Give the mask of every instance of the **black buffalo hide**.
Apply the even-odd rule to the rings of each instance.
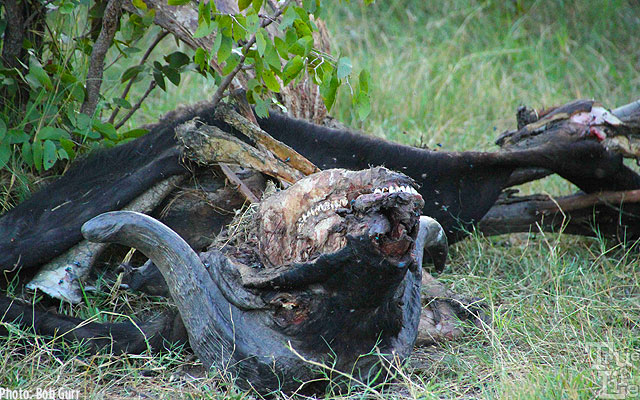
[[[425,201],[423,213],[438,220],[445,230],[451,243],[463,237],[474,222],[479,221],[493,205],[514,169],[521,167],[544,167],[565,176],[585,191],[614,189],[606,177],[627,171],[620,159],[610,155],[595,141],[583,141],[562,147],[551,144],[534,149],[491,153],[469,152],[438,152],[402,145],[344,130],[331,129],[273,113],[270,117],[259,121],[261,127],[275,138],[288,144],[322,169],[333,168],[362,169],[377,164],[405,173],[417,181]],[[241,137],[224,123],[213,119],[214,111],[209,105],[199,105],[171,113],[150,128],[150,133],[134,141],[109,149],[101,150],[74,164],[64,176],[39,191],[0,218],[0,270],[12,270],[18,267],[25,269],[40,265],[62,253],[81,239],[80,227],[84,222],[101,213],[121,208],[154,184],[172,175],[190,173],[180,157],[180,150],[174,137],[174,127],[195,117]]]

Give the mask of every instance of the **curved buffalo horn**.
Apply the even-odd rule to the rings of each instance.
[[[625,105],[624,105],[612,110],[612,114],[613,114],[620,119],[624,120],[625,119],[632,116],[634,114],[640,112],[640,100],[637,100]]]
[[[426,216],[420,216],[419,231],[416,240],[414,250],[414,256],[418,266],[422,266],[424,254],[428,256],[438,272],[441,272],[444,268],[448,253],[448,244],[447,237],[441,225],[433,218]]]
[[[95,242],[112,242],[134,247],[151,259],[160,270],[166,281],[172,296],[178,308],[189,335],[189,341],[193,349],[207,367],[211,366],[214,360],[211,354],[217,349],[209,347],[219,341],[219,335],[213,328],[212,320],[218,312],[213,301],[214,284],[199,257],[179,235],[160,222],[144,214],[127,211],[103,213],[85,223],[82,228],[82,233],[86,239]]]
[[[314,379],[317,373],[300,361],[300,357],[289,349],[288,337],[267,327],[274,325],[266,312],[259,312],[259,308],[264,307],[259,298],[252,296],[247,292],[231,293],[234,288],[245,290],[234,283],[228,259],[222,259],[214,253],[204,253],[204,263],[179,235],[160,222],[143,214],[128,211],[107,212],[83,224],[82,233],[90,241],[118,243],[136,248],[149,257],[161,272],[180,313],[187,331],[190,345],[206,368],[223,368],[237,378],[236,384],[244,389],[254,388],[259,391],[281,390],[290,392],[295,390],[304,382]],[[303,357],[311,358],[311,354],[301,351]],[[216,273],[222,273],[222,276],[211,277]]]

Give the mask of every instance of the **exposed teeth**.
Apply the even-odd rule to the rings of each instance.
[[[316,205],[305,213],[299,218],[298,222],[303,223],[311,216],[316,216],[321,213],[327,211],[347,207],[348,201],[345,197],[339,200],[329,201],[325,201]],[[410,185],[403,186],[391,185],[383,188],[377,188],[372,192],[375,194],[379,194],[403,192],[415,195],[419,195],[418,191]]]
[[[305,213],[299,218],[298,222],[304,223],[308,218],[312,216],[316,216],[321,213],[327,211],[332,210],[336,210],[342,207],[346,207],[348,204],[348,200],[345,198],[339,199],[341,200],[327,201],[323,202],[316,205]]]
[[[390,185],[390,186],[382,188],[376,188],[373,192],[374,194],[393,193],[400,192],[404,192],[412,194],[417,195],[419,194],[417,190],[411,186],[407,185],[408,186],[404,186]]]

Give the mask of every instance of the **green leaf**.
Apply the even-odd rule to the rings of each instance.
[[[215,29],[217,24],[212,23],[207,22],[209,21],[202,21],[204,22],[199,23],[198,27],[194,33],[194,38],[199,38],[207,36],[212,33]]]
[[[176,6],[188,4],[191,1],[189,0],[168,0],[168,5],[172,6]]]
[[[238,0],[238,6],[240,11],[242,11],[244,10],[251,5],[252,1],[253,0]]]
[[[29,66],[29,74],[33,76],[38,82],[48,90],[53,90],[53,86],[51,81],[48,75],[41,65],[35,57],[30,57]]]
[[[210,50],[211,53],[209,54],[216,54],[218,51],[221,45],[223,34],[219,32],[216,35],[214,41]]]
[[[209,1],[205,1],[201,0],[199,1],[198,10],[198,20],[199,28],[204,22],[208,27],[211,23],[211,2]]]
[[[9,129],[9,130],[6,137],[4,141],[10,144],[12,144],[28,142],[31,138],[28,134],[23,131],[19,129]]]
[[[232,19],[230,15],[226,14],[220,16],[215,20],[217,21],[219,26],[218,30],[224,34],[224,35],[229,36],[231,35]]]
[[[114,126],[112,124],[103,122],[98,120],[94,120],[92,125],[94,129],[102,134],[103,136],[113,140],[117,140],[118,136]]]
[[[130,130],[123,133],[122,136],[124,138],[137,138],[142,136],[149,132],[147,129],[142,128],[138,128],[136,129]]]
[[[339,81],[334,73],[328,77],[325,77],[320,88],[320,93],[323,99],[326,108],[330,111],[335,101],[336,97],[337,90],[339,86]]]
[[[251,14],[246,17],[246,25],[245,25],[249,34],[252,34],[256,32],[260,29],[260,24],[261,26],[260,20],[257,14]]]
[[[280,92],[281,88],[279,83],[272,70],[265,69],[262,74],[262,78],[266,85],[268,89],[274,92]]]
[[[157,69],[154,69],[153,73],[153,77],[158,86],[164,91],[166,91],[166,84],[164,78],[163,72]]]
[[[60,140],[60,144],[61,146],[65,151],[71,160],[75,158],[75,149],[74,151],[75,146],[74,142],[70,140],[64,138]]]
[[[349,75],[352,69],[352,67],[350,59],[346,57],[342,57],[338,60],[337,69],[337,75],[338,79],[342,79]]]
[[[288,45],[279,37],[275,37],[274,40],[274,44],[281,58],[286,59],[288,58]]]
[[[61,81],[68,84],[73,83],[78,81],[78,79],[74,76],[66,72],[62,72],[60,75]]]
[[[42,140],[46,140],[51,139],[59,141],[62,138],[70,139],[70,135],[64,130],[60,128],[49,126],[45,126],[38,131],[36,135],[37,139]]]
[[[259,84],[260,84],[258,80],[254,78],[251,78],[247,83],[247,87],[249,91],[253,91],[255,87],[259,86]]]
[[[223,75],[227,75],[233,71],[233,70],[238,64],[240,60],[240,56],[238,54],[234,53],[227,59],[226,65],[223,67],[222,72]]]
[[[368,70],[363,69],[360,73],[359,78],[359,84],[360,90],[365,92],[368,93],[369,91],[370,74],[369,74]]]
[[[28,166],[32,167],[33,165],[33,155],[32,150],[31,143],[27,141],[22,144],[21,151],[22,159]]]
[[[282,73],[282,77],[284,85],[287,85],[290,81],[294,79],[302,69],[304,64],[301,56],[296,56],[290,60],[289,60],[283,69]]]
[[[156,13],[156,10],[152,9],[150,9],[143,15],[141,19],[143,26],[148,27],[154,22]]]
[[[219,63],[223,63],[228,58],[231,53],[232,47],[233,41],[232,43],[232,38],[230,36],[222,35],[222,37],[220,47],[217,53],[218,64]]]
[[[285,35],[285,41],[287,46],[292,46],[298,39],[297,33],[296,33],[295,29],[288,29]]]
[[[353,103],[358,114],[359,119],[362,121],[368,116],[371,110],[370,97],[368,93],[364,91],[358,91],[356,95],[355,95],[353,99]]]
[[[257,13],[259,13],[262,7],[263,1],[264,0],[253,0],[252,2],[254,10]]]
[[[256,42],[258,54],[263,58],[266,47],[266,42],[265,38],[263,34],[264,29],[260,29],[256,34]]]
[[[266,118],[269,115],[268,110],[270,104],[270,100],[264,100],[258,97],[255,98],[256,102],[255,111],[258,117],[262,118]]]
[[[145,2],[142,0],[132,0],[132,4],[137,8],[143,10],[147,10],[147,6]]]
[[[32,157],[34,166],[38,172],[42,170],[42,158],[43,154],[42,142],[38,140],[35,140],[32,145],[32,153],[33,157]]]
[[[289,6],[285,12],[282,18],[282,20],[279,26],[280,30],[284,31],[291,26],[295,20],[299,18],[298,14],[295,11],[293,7]]]
[[[304,57],[310,52],[313,47],[314,42],[312,36],[304,36],[298,40],[289,48],[289,52],[293,54],[299,55]]]
[[[164,57],[168,64],[173,68],[178,69],[183,66],[190,63],[190,59],[184,52],[176,51]]]
[[[2,168],[6,166],[10,158],[11,154],[11,148],[9,144],[5,142],[1,143],[0,144],[0,168]]]
[[[303,0],[303,7],[309,14],[313,14],[316,10],[317,7],[316,0]]]
[[[180,82],[180,73],[175,69],[168,66],[164,66],[163,71],[164,75],[175,85],[178,86]]]
[[[69,91],[71,95],[77,102],[81,103],[84,101],[85,97],[85,92],[84,87],[81,82],[78,82],[71,84],[69,88]]]
[[[268,40],[267,45],[265,52],[264,60],[273,68],[280,70],[281,66],[281,61],[279,56],[275,48],[272,43]]]
[[[65,1],[59,6],[57,11],[61,14],[68,14],[72,13],[75,6],[73,2],[71,1]]]
[[[160,63],[154,60],[153,65],[153,80],[157,83],[160,88],[166,92],[167,90],[167,86],[164,80],[164,69]]]
[[[198,48],[195,53],[194,56],[194,62],[197,64],[201,71],[207,70],[209,65],[208,62],[209,55],[208,55],[207,51],[202,48]]]
[[[138,76],[138,74],[144,70],[145,66],[143,65],[137,65],[127,69],[122,75],[121,78],[121,83],[123,83]]]
[[[58,149],[57,150],[57,158],[61,160],[66,159],[64,160],[68,160],[70,159],[69,156],[66,151],[62,148]]]
[[[46,140],[44,143],[43,154],[43,165],[45,170],[50,169],[55,163],[57,159],[56,145],[50,140]]]
[[[112,99],[113,103],[122,108],[127,109],[131,109],[132,107],[132,105],[127,100],[122,98],[117,97]]]
[[[311,36],[312,32],[308,25],[303,21],[301,20],[297,20],[295,21],[294,22],[294,26],[296,30],[299,37],[306,36]]]
[[[246,40],[247,34],[248,32],[246,28],[247,26],[247,22],[246,17],[240,14],[236,14],[232,20],[232,33],[233,41],[237,43],[242,40]]]
[[[87,115],[83,113],[78,113],[76,117],[76,121],[77,121],[76,127],[82,130],[87,129],[90,127],[91,123],[91,118]]]

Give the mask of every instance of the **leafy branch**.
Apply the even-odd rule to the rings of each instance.
[[[23,7],[13,7],[13,2],[4,5],[5,15],[0,15],[0,29],[5,26],[0,82],[3,92],[3,110],[0,116],[0,171],[16,167],[40,173],[65,164],[58,161],[70,160],[95,144],[114,145],[145,133],[143,129],[124,129],[156,88],[168,92],[179,87],[183,73],[196,73],[215,82],[216,86],[211,102],[217,104],[234,91],[244,89],[246,103],[251,104],[258,115],[265,116],[272,104],[287,108],[291,115],[321,121],[335,101],[340,85],[347,83],[354,106],[362,119],[369,113],[368,73],[354,74],[348,57],[332,57],[327,47],[317,47],[315,36],[321,32],[316,22],[322,11],[320,0],[278,2],[267,0],[199,0],[196,6],[192,0],[116,0],[85,2],[62,0],[35,0]],[[103,80],[106,59],[108,66],[122,63],[134,57],[139,57],[131,67],[125,68],[116,84]],[[163,39],[170,35],[186,45],[187,49],[171,49],[167,43],[162,44],[162,56],[157,54]],[[133,104],[129,102],[130,94],[137,89],[144,94]],[[16,30],[13,21],[28,21],[30,25]],[[43,3],[56,15],[45,19]],[[137,44],[149,42],[140,58]],[[153,39],[148,38],[154,26],[161,29]],[[104,94],[119,90],[119,96],[107,99]],[[27,39],[15,39],[22,33]]]
[[[244,65],[247,55],[248,50],[256,43],[257,37],[257,32],[252,34],[252,36],[242,49],[242,54],[237,64],[231,72],[225,76],[213,96],[211,101],[213,106],[217,105],[223,97],[223,95],[231,83],[234,78]],[[261,24],[261,28],[264,28],[276,20],[290,4],[292,0],[288,0],[282,7],[278,8],[274,15],[271,17],[267,16],[263,17],[263,20]]]

